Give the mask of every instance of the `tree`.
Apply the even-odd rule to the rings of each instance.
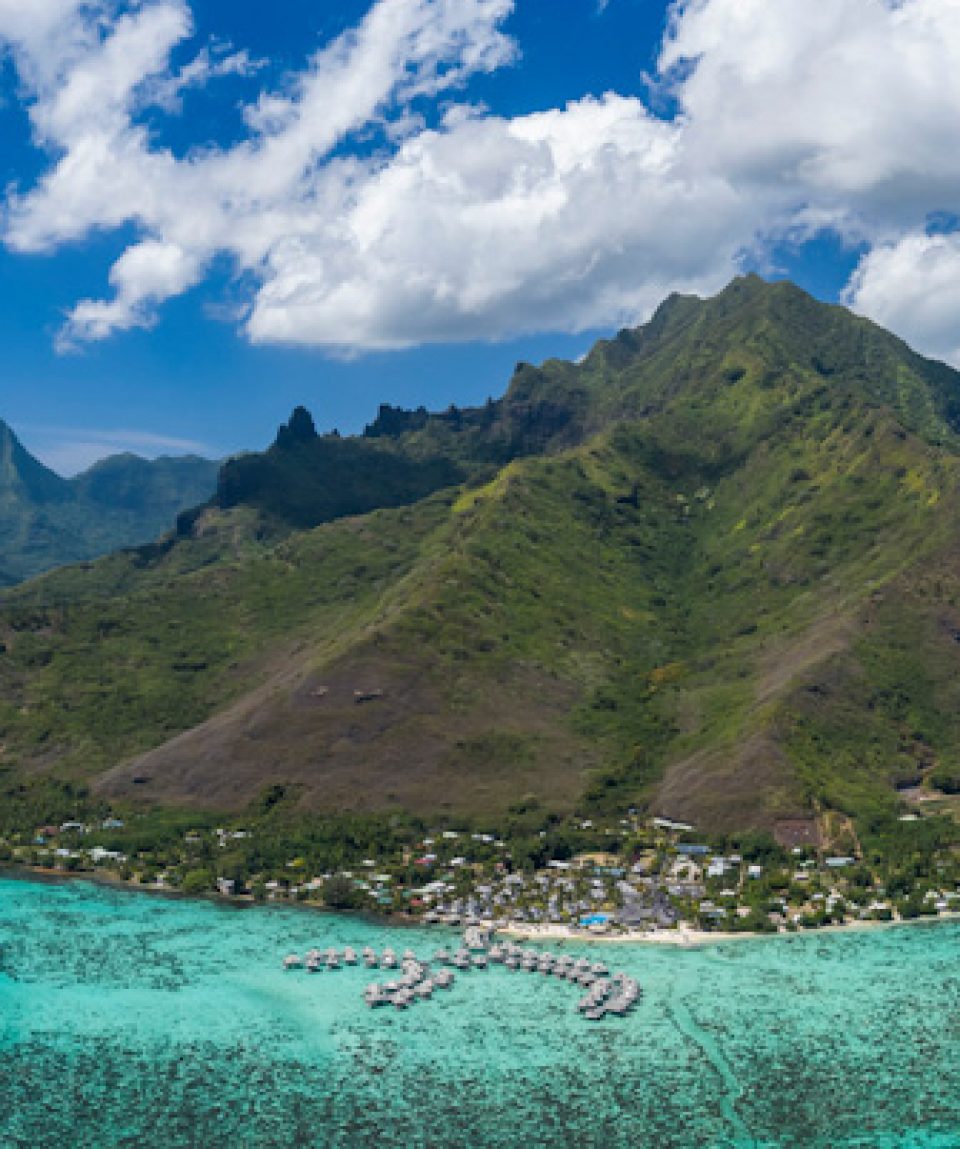
[[[355,907],[357,903],[357,894],[353,882],[342,874],[336,874],[326,881],[323,888],[323,898],[325,906],[335,909],[346,909]]]
[[[211,890],[214,884],[213,874],[208,869],[194,869],[187,872],[183,880],[181,888],[185,894],[197,894]]]

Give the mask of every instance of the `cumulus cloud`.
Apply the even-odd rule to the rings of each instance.
[[[155,320],[154,304],[181,293],[197,282],[203,270],[202,264],[195,254],[184,250],[174,244],[155,240],[146,240],[127,249],[110,269],[109,280],[115,291],[114,298],[105,301],[87,300],[78,303],[71,314],[70,322],[60,335],[61,346],[66,350],[76,341],[92,341],[105,338],[115,331],[139,327],[150,327]]]
[[[251,340],[345,349],[390,348],[431,341],[500,337],[532,330],[576,330],[637,320],[669,290],[713,291],[734,272],[745,249],[762,254],[773,239],[831,228],[869,249],[846,296],[851,304],[938,353],[959,354],[947,306],[926,303],[922,286],[934,272],[943,291],[960,280],[956,241],[924,234],[924,221],[935,212],[960,212],[960,149],[956,145],[955,110],[960,104],[960,5],[951,0],[692,0],[674,5],[653,84],[673,97],[677,115],[660,117],[637,95],[609,93],[511,120],[457,101],[457,92],[473,75],[509,65],[518,49],[502,31],[514,0],[378,0],[357,27],[316,51],[302,74],[243,109],[248,136],[235,146],[176,157],[152,141],[139,115],[151,102],[173,110],[182,89],[255,67],[246,56],[195,48],[190,64],[176,68],[171,59],[194,35],[187,1],[0,0],[0,37],[15,59],[37,143],[51,152],[50,168],[37,183],[8,200],[4,242],[22,252],[46,252],[99,230],[131,225],[141,234],[109,272],[110,297],[78,302],[60,336],[63,347],[153,323],[163,301],[199,283],[214,258],[225,254],[254,285],[242,323]],[[383,147],[355,152],[349,141],[379,131]],[[430,102],[447,110],[429,128],[420,110]],[[915,287],[898,301],[893,287],[901,276]]]
[[[601,100],[583,100],[562,110],[508,121],[492,117],[470,118],[408,140],[393,160],[363,181],[333,225],[274,248],[248,324],[253,340],[395,347],[417,342],[484,337],[525,328],[573,330],[633,318],[655,304],[671,285],[691,288],[717,285],[728,275],[739,235],[748,224],[737,196],[719,180],[689,185],[672,175],[672,130],[649,117],[639,102],[610,95]],[[678,214],[687,218],[683,229],[676,226]]]
[[[878,245],[863,258],[846,291],[844,301],[856,310],[894,330],[914,346],[931,355],[960,364],[960,328],[957,318],[960,313],[960,235],[929,235],[922,233],[906,235],[895,242]]]
[[[960,100],[960,5],[951,0],[798,0],[696,0],[677,9],[658,64],[664,76],[681,66],[675,87],[682,111],[685,155],[693,171],[723,171],[740,189],[767,197],[775,191],[786,210],[814,204],[819,214],[871,237],[886,228],[898,228],[957,199],[960,188],[960,162],[954,110]]]

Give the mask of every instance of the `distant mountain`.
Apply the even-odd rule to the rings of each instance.
[[[187,507],[206,501],[215,489],[219,463],[194,457],[168,458],[148,461],[129,454],[107,458],[72,480],[63,479],[29,454],[6,424],[0,421],[0,585],[10,585],[57,566],[94,559],[118,548],[142,544],[173,528],[177,515]]]
[[[506,817],[509,810],[645,809],[716,829],[765,828],[788,840],[832,836],[854,824],[861,835],[901,810],[898,788],[960,775],[960,373],[919,356],[883,329],[786,285],[747,277],[710,300],[673,296],[646,325],[597,344],[582,363],[519,364],[504,396],[476,409],[432,413],[383,407],[361,437],[318,436],[306,412],[298,411],[267,452],[226,464],[210,502],[180,518],[178,536],[7,592],[0,607],[0,740],[14,769],[56,768],[127,800],[241,809],[269,785],[280,785],[314,809],[387,808]],[[61,487],[36,473],[29,478],[56,508]]]

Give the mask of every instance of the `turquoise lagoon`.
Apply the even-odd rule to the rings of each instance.
[[[0,1146],[7,1147],[255,1147],[774,1146],[960,1146],[960,922],[746,941],[685,951],[653,946],[565,946],[571,952],[588,952],[638,977],[646,992],[632,1017],[590,1024],[575,1014],[576,990],[554,979],[495,968],[458,976],[454,990],[405,1011],[367,1009],[360,996],[371,975],[361,968],[312,975],[280,970],[283,954],[317,945],[391,946],[428,955],[446,939],[442,933],[286,908],[236,908],[69,882],[0,879]]]

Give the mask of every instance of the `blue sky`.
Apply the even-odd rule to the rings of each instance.
[[[446,407],[501,393],[516,360],[580,355],[598,336],[643,319],[669,290],[712,293],[741,270],[791,277],[824,299],[842,300],[938,356],[960,361],[960,235],[960,164],[955,111],[960,104],[960,15],[953,0],[696,0],[672,6],[656,0],[273,0],[0,0],[0,167],[6,192],[0,217],[0,412],[32,451],[65,473],[112,451],[225,453],[263,446],[296,403],[306,403],[321,426],[358,431],[382,402]]]

